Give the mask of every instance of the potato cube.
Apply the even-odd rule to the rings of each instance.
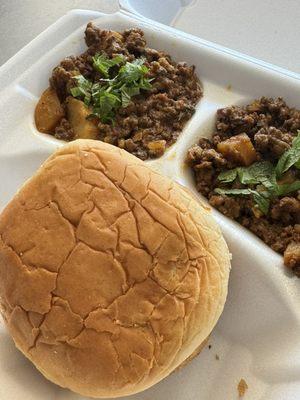
[[[255,160],[256,162],[257,156],[256,151],[249,137],[244,133],[237,135],[219,143],[217,146],[217,150],[229,161],[233,162],[238,165],[247,166],[251,165]]]
[[[72,97],[67,97],[67,111],[68,119],[73,129],[76,138],[87,139],[96,139],[99,132],[99,130],[95,122],[86,118],[91,114],[91,110],[81,101]]]
[[[166,148],[166,141],[164,140],[155,140],[157,141],[152,141],[146,144],[149,150],[149,152],[152,156],[157,157],[161,156],[164,152]]]
[[[45,133],[54,133],[55,128],[58,124],[64,115],[64,110],[62,106],[54,89],[48,87],[43,93],[35,109],[35,121],[38,131]]]

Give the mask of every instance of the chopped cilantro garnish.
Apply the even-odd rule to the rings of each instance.
[[[114,66],[118,66],[123,63],[124,63],[124,56],[120,55],[117,56],[111,59],[110,59],[103,53],[101,54],[96,54],[93,58],[93,68],[97,71],[101,73],[105,78],[109,78],[109,72],[110,68]]]
[[[291,183],[283,184],[278,185],[278,195],[281,196],[294,192],[298,190],[300,190],[300,180],[295,180],[295,181]]]
[[[234,181],[237,177],[238,173],[238,168],[234,168],[234,169],[222,171],[218,176],[218,180],[224,183],[230,183]]]
[[[84,103],[88,106],[90,104],[91,98],[91,92],[93,84],[83,76],[81,75],[76,75],[78,76],[74,76],[74,78],[77,84],[77,86],[70,89],[70,91],[73,97],[79,98],[83,99]]]
[[[114,117],[115,115],[115,111],[120,105],[120,100],[118,96],[114,94],[104,90],[100,91],[95,99],[93,107],[93,112],[91,115],[94,117],[99,117],[103,123],[113,122]]]
[[[139,58],[131,62],[125,62],[124,56],[120,55],[110,59],[104,53],[93,56],[93,68],[100,73],[104,77],[93,83],[81,75],[74,76],[77,85],[69,90],[72,96],[82,99],[87,106],[92,105],[92,111],[91,116],[99,118],[103,123],[113,123],[116,111],[121,107],[127,107],[131,101],[131,98],[141,93],[141,90],[150,90],[152,87],[151,83],[152,79],[146,78],[149,70],[144,64],[145,58]],[[120,67],[112,77],[111,68],[115,66]]]

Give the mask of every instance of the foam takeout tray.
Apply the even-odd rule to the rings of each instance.
[[[52,69],[61,59],[68,55],[81,53],[85,48],[83,33],[87,22],[93,19],[97,26],[119,31],[137,25],[144,30],[149,46],[166,51],[176,60],[194,64],[204,88],[204,95],[191,119],[176,143],[158,160],[147,161],[153,168],[171,177],[189,188],[196,194],[191,173],[184,165],[187,149],[202,136],[209,136],[212,132],[216,109],[233,104],[245,104],[260,96],[282,96],[289,104],[300,108],[300,79],[296,75],[259,62],[200,39],[123,10],[111,15],[88,11],[75,10],[64,16],[0,68],[0,183],[1,187],[0,210],[10,200],[18,188],[62,142],[36,131],[33,118],[34,109],[39,96],[48,84],[48,79]],[[130,397],[136,400],[225,400],[238,399],[237,385],[241,378],[245,379],[249,387],[244,400],[300,400],[300,281],[284,270],[282,258],[244,228],[213,210],[213,214],[221,226],[233,256],[228,299],[222,316],[210,338],[211,348],[206,347],[199,356],[182,369],[147,391]],[[25,358],[16,350],[1,321],[0,324],[0,400],[78,400],[83,398],[66,390],[61,389],[45,380]]]

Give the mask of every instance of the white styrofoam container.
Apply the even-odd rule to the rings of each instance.
[[[122,7],[132,13],[138,14],[178,29],[201,38],[210,40],[275,64],[291,70],[300,73],[300,54],[297,50],[300,30],[298,22],[300,18],[299,0],[263,0],[244,1],[236,0],[162,0],[118,0]]]
[[[159,160],[147,161],[151,166],[190,188],[197,196],[190,171],[183,166],[187,149],[201,137],[211,135],[216,109],[232,104],[245,104],[259,96],[283,96],[289,104],[300,108],[300,79],[296,75],[262,63],[187,34],[124,11],[109,15],[94,12],[77,10],[69,13],[54,24],[0,68],[0,179],[1,185],[0,208],[4,207],[19,187],[62,142],[50,136],[38,133],[34,127],[33,113],[38,98],[47,85],[52,68],[63,58],[68,55],[81,53],[85,48],[83,32],[88,21],[93,20],[98,27],[121,30],[137,25],[144,30],[149,46],[167,51],[177,61],[183,60],[195,65],[204,89],[204,96],[198,106],[195,114],[176,143]],[[211,349],[205,348],[199,356],[182,369],[147,391],[129,398],[139,400],[221,400],[238,399],[237,384],[242,377],[246,380],[249,387],[245,399],[258,400],[300,400],[300,281],[285,272],[281,257],[271,250],[253,235],[214,210],[214,215],[220,224],[233,255],[232,270],[229,286],[229,296],[222,316],[210,339]],[[0,400],[75,400],[81,397],[47,382],[15,348],[4,327],[0,322]]]

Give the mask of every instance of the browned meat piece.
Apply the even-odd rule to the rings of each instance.
[[[300,277],[300,243],[292,242],[287,246],[287,247],[284,253],[284,262],[287,267],[292,269],[296,275]]]
[[[85,32],[85,40],[88,47],[89,47],[86,53],[93,56],[96,52],[100,52],[104,51],[110,56],[115,54],[126,53],[123,42],[124,40],[123,36],[118,32],[106,30],[102,30],[94,26],[90,21],[87,25]]]
[[[131,29],[125,30],[123,35],[124,37],[125,46],[127,47],[129,53],[133,53],[134,55],[138,57],[142,54],[143,54],[146,43],[146,41],[144,37],[144,34],[142,30],[138,28],[133,28],[135,29]]]
[[[215,179],[215,173],[211,162],[207,161],[205,161],[195,166],[195,170],[197,170],[196,181],[196,186],[198,191],[205,195],[208,195],[210,191],[209,188],[212,184],[212,183]]]
[[[158,60],[161,54],[161,52],[157,51],[157,50],[145,47],[144,52],[144,56],[147,58],[148,62],[153,62]],[[157,64],[159,65],[158,62]]]
[[[66,98],[68,96],[68,92],[73,75],[72,73],[66,70],[61,66],[57,66],[53,71],[52,75],[50,79],[50,85],[56,92],[61,102],[63,102]]]
[[[255,134],[254,139],[256,147],[258,151],[264,154],[269,154],[271,153],[274,158],[277,159],[290,147],[293,138],[290,133],[284,132],[274,127],[268,128],[262,128]]]
[[[235,106],[231,106],[217,111],[217,120],[216,124],[217,136],[222,140],[226,139],[234,135],[242,133],[246,133],[248,134],[252,132],[252,130],[256,123],[256,116],[250,114],[244,109],[240,107]]]
[[[75,134],[69,122],[66,118],[63,118],[58,126],[56,127],[54,136],[58,139],[68,141],[74,140],[75,136]]]
[[[212,195],[209,200],[210,205],[214,207],[224,214],[225,215],[230,218],[235,219],[239,217],[241,212],[241,205],[239,201],[236,198],[218,195]]]
[[[255,149],[249,137],[244,133],[237,135],[223,141],[217,144],[217,149],[226,159],[230,161],[234,164],[242,166],[248,166],[257,160],[257,154]]]
[[[210,193],[210,189],[214,182],[216,178],[217,172],[227,165],[227,162],[223,156],[215,150],[211,148],[207,145],[207,139],[202,139],[200,140],[203,145],[203,147],[196,145],[189,149],[186,160],[187,164],[192,165],[196,173],[195,175],[197,188],[202,194],[207,195]]]
[[[101,41],[101,32],[105,32],[106,34],[106,31],[102,31],[91,23],[90,21],[87,25],[85,32],[85,41],[87,46],[89,47],[95,45],[99,45]]]
[[[193,145],[188,151],[186,159],[187,164],[192,165],[196,165],[201,162],[201,157],[203,152],[203,148],[198,145]]]
[[[269,221],[264,218],[254,218],[252,215],[244,217],[239,220],[242,224],[254,233],[260,238],[268,245],[271,247],[274,246],[274,250],[281,252],[284,250],[285,246],[282,240],[280,240],[280,235],[282,230],[282,226],[270,223]],[[277,242],[280,241],[280,243]]]
[[[203,148],[198,145],[195,145],[188,150],[187,161],[190,164],[195,165],[200,164],[200,163],[209,161],[210,162],[215,166],[213,167],[219,168],[226,167],[227,163],[226,159],[224,158],[222,154],[218,153],[215,149],[209,148]]]
[[[274,205],[271,209],[271,216],[274,220],[283,222],[285,224],[293,224],[300,223],[300,201],[293,197],[284,197],[276,201]]]

